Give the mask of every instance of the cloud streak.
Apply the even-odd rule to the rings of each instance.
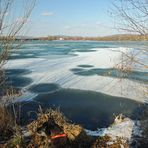
[[[45,16],[53,16],[54,14],[54,12],[44,12],[40,15]]]

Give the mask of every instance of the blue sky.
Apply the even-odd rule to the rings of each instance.
[[[108,12],[112,6],[112,1],[114,0],[37,0],[37,2],[30,19],[30,24],[29,35],[33,36],[37,36],[58,35],[71,35],[76,36],[74,35],[83,36],[103,36],[108,35],[115,34],[118,32],[111,28],[115,26],[113,26],[113,20]]]

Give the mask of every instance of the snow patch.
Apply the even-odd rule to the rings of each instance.
[[[96,131],[87,130],[87,129],[85,130],[88,135],[95,136],[103,136],[107,135],[111,137],[114,140],[118,137],[122,138],[128,141],[131,141],[132,139],[132,137],[138,136],[142,136],[142,132],[140,128],[140,123],[139,121],[135,121],[128,118],[126,118],[120,123],[115,123],[109,127],[107,128],[103,128],[99,129]]]

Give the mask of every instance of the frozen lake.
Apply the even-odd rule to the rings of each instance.
[[[113,122],[114,115],[121,113],[125,114],[128,116],[135,118],[136,113],[140,110],[139,107],[142,103],[147,101],[146,97],[143,93],[145,90],[148,83],[148,71],[147,71],[141,67],[134,65],[134,71],[128,75],[120,72],[115,67],[120,61],[122,52],[126,53],[131,52],[137,53],[140,49],[145,48],[148,44],[147,42],[92,42],[58,41],[32,41],[25,44],[19,49],[15,50],[12,54],[9,60],[5,66],[7,75],[9,76],[8,83],[21,89],[24,94],[16,100],[24,102],[23,110],[36,110],[39,104],[43,106],[43,108],[54,107],[60,107],[66,116],[74,122],[78,123],[89,129],[95,129],[98,127],[104,127]],[[139,55],[139,58],[147,62],[147,55]]]

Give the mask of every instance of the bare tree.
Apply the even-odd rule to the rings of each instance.
[[[118,0],[113,4],[114,8],[111,14],[115,19],[115,28],[119,30],[121,30],[125,33],[139,34],[140,35],[143,37],[143,41],[148,35],[148,0]],[[146,46],[140,50],[136,52],[134,52],[122,53],[122,58],[120,66],[122,68],[125,70],[127,68],[128,70],[132,70],[133,66],[136,66],[142,68],[146,70],[148,69],[148,62],[147,64],[146,59],[148,56],[148,51]],[[145,57],[145,60],[140,58],[143,56],[144,59]]]
[[[24,35],[25,30],[24,27],[27,23],[31,14],[32,11],[35,5],[36,0],[0,0],[0,89],[1,89],[0,91],[2,91],[3,86],[5,82],[5,74],[3,68],[3,66],[6,62],[10,54],[20,43],[17,42],[17,45],[15,39],[16,41],[17,36],[21,36]]]
[[[15,49],[21,44],[20,42],[16,44],[16,37],[24,34],[24,27],[27,23],[29,17],[35,5],[36,0],[0,0],[0,118],[1,118],[0,125],[0,140],[7,137],[10,138],[9,135],[13,135],[17,130],[16,125],[16,121],[17,115],[13,104],[13,111],[14,117],[8,112],[7,107],[8,101],[13,101],[15,89],[14,90],[11,86],[7,86],[6,81],[6,77],[5,72],[3,68],[4,64],[6,63],[11,52]],[[3,102],[1,99],[4,98]],[[12,132],[10,134],[9,130],[10,131]]]
[[[23,30],[22,32],[24,26],[27,22],[29,17],[30,16],[35,4],[35,1],[37,0],[19,0],[0,0],[0,40],[1,38],[0,47],[1,50],[0,55],[0,66],[2,66],[7,58],[9,53],[8,51],[12,48],[13,48],[12,44],[13,44],[16,37],[17,36],[23,34]]]
[[[117,21],[116,24],[118,29],[124,30],[124,31],[133,33],[137,33],[143,35],[148,35],[148,0],[118,0],[117,3],[115,3],[113,4],[116,9],[115,8],[115,13],[112,14],[116,14],[115,16]]]
[[[135,36],[139,36],[145,40],[148,36],[148,0],[116,0],[113,4],[113,8],[111,12],[112,17],[114,18],[115,28],[121,31],[123,31],[123,33],[130,34],[134,34]],[[131,73],[134,71],[148,71],[148,54],[147,43],[144,43],[143,41],[143,47],[139,47],[141,48],[139,50],[137,46],[137,50],[129,50],[126,52],[122,52],[120,61],[116,66],[116,67],[119,71],[124,72],[127,76],[130,72]],[[144,87],[142,94],[147,98],[148,96],[148,87],[147,85],[143,85]]]

